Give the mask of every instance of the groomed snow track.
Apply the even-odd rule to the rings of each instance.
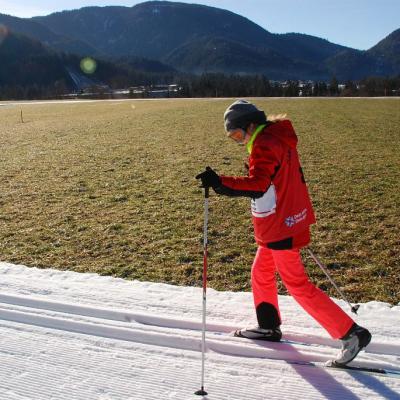
[[[48,293],[37,289],[43,282],[26,280],[19,274],[20,283],[6,274],[3,285],[9,290],[0,295],[0,346],[1,364],[0,399],[175,399],[199,398],[192,393],[199,389],[200,377],[201,324],[191,311],[183,314],[147,312],[158,310],[166,297],[183,292],[183,298],[193,297],[193,288],[179,288],[147,283],[127,283],[109,278],[93,277],[93,281],[79,274],[52,271]],[[349,399],[400,399],[400,380],[390,376],[380,376],[351,371],[331,370],[306,365],[311,362],[323,362],[334,356],[338,350],[338,344],[320,333],[310,334],[296,333],[287,330],[285,334],[286,342],[281,344],[249,341],[233,337],[229,334],[237,325],[209,318],[207,330],[206,380],[207,399]],[[94,284],[100,300],[106,286],[114,284],[125,289],[141,291],[140,298],[149,293],[148,301],[153,302],[158,295],[160,300],[153,309],[145,310],[143,302],[136,306],[112,308],[93,304],[93,286],[90,295],[83,288],[89,283]],[[375,340],[357,359],[356,365],[391,369],[400,373],[400,341],[396,340]],[[53,293],[57,285],[68,294]],[[74,278],[66,285],[66,274]],[[34,274],[34,270],[26,269],[27,275]],[[45,272],[37,270],[42,279]],[[32,295],[26,290],[32,286]],[[76,302],[79,292],[82,300]],[[91,303],[85,306],[87,298]],[[217,292],[210,295],[221,295]]]

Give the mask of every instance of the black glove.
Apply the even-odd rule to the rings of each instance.
[[[221,184],[221,180],[217,173],[210,167],[207,167],[205,171],[201,173],[196,176],[196,179],[201,179],[202,186],[200,187],[206,188],[211,187],[214,189],[220,186]]]

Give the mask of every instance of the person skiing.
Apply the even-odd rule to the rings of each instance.
[[[290,121],[282,118],[273,122],[267,120],[266,115],[253,104],[244,100],[238,100],[229,106],[224,113],[224,125],[227,136],[242,145],[246,145],[249,154],[248,167],[248,176],[239,177],[219,175],[210,167],[195,177],[201,180],[203,188],[210,187],[218,194],[229,196],[242,196],[251,198],[251,208],[255,239],[258,247],[251,271],[252,290],[258,326],[236,330],[235,336],[251,339],[274,341],[280,341],[282,336],[280,328],[281,316],[279,308],[275,272],[279,273],[288,291],[303,308],[310,315],[334,338],[342,340],[342,349],[334,362],[338,365],[345,365],[355,358],[360,351],[370,343],[371,335],[368,330],[358,325],[326,294],[310,282],[300,256],[300,249],[310,244],[310,226],[316,222],[313,209],[297,152],[297,137]]]

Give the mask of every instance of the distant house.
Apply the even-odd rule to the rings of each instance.
[[[139,98],[162,98],[177,97],[182,89],[176,84],[164,85],[160,84],[160,85],[145,86],[129,87],[129,93],[130,97]]]

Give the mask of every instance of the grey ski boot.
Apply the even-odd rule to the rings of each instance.
[[[370,332],[366,329],[356,324],[354,324],[346,336],[341,339],[342,343],[342,348],[336,359],[332,360],[331,364],[338,366],[342,366],[346,365],[350,362],[357,356],[359,352],[369,344],[371,340],[371,336]]]

